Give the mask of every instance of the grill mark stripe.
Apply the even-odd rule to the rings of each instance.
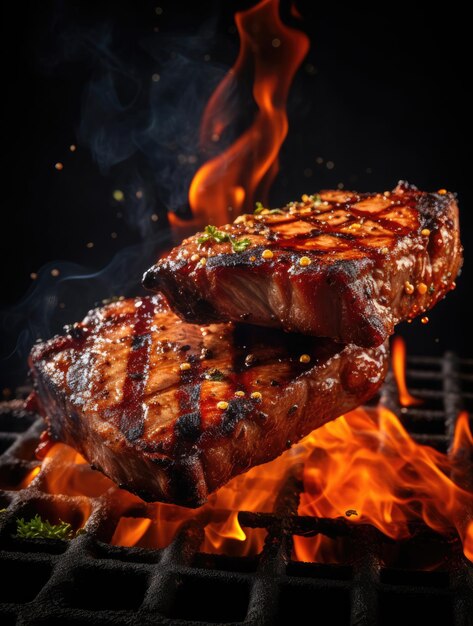
[[[120,412],[119,423],[120,430],[129,441],[134,441],[142,436],[144,431],[145,408],[143,403],[149,371],[149,361],[151,346],[150,328],[154,319],[155,307],[152,299],[143,299],[140,306],[136,308],[134,319],[132,339],[127,361],[126,374],[123,389],[122,401],[117,408]]]

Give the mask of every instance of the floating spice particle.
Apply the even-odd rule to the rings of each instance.
[[[75,152],[77,148],[76,145],[72,144],[69,146],[69,150],[72,152]]]
[[[447,190],[445,189],[439,189],[438,192],[439,195],[445,195],[447,194]]]
[[[112,194],[114,200],[118,202],[120,202],[124,200],[124,192],[118,189],[116,190],[114,190]]]
[[[423,230],[422,228],[421,235],[423,236],[427,236],[425,237],[429,236],[431,231],[429,229],[425,228]]]
[[[427,289],[428,289],[426,284],[421,282],[417,286],[417,290],[420,295],[424,295],[427,291]]]
[[[299,263],[300,266],[305,267],[311,264],[311,260],[309,257],[305,256],[304,256],[300,258]]]
[[[276,48],[280,47],[281,43],[281,40],[277,38],[274,38],[272,41],[272,46]]]
[[[112,232],[110,236],[111,236],[112,239],[116,239],[118,236],[119,235],[115,232]]]
[[[62,163],[61,162],[57,162],[54,167],[55,167],[55,169],[59,171],[63,170],[63,166],[64,167]]]
[[[60,275],[60,271],[56,268],[55,268],[51,270],[51,275],[54,277],[56,277]]]
[[[198,261],[200,257],[199,256],[198,254],[193,254],[191,257],[191,261]]]
[[[353,223],[352,225],[351,223],[350,229],[356,230],[361,228],[363,226],[359,223]]]
[[[406,281],[404,285],[405,292],[409,295],[411,295],[414,291],[414,285],[413,285],[408,281]]]
[[[207,262],[207,260],[204,256],[203,258],[201,258],[199,263],[201,264],[199,265],[205,266]]]
[[[345,514],[347,517],[356,516],[358,516],[358,514],[356,510],[354,509],[350,509],[346,511]]]
[[[160,75],[158,73],[154,73],[152,76],[152,81],[155,82],[159,82],[160,78]]]
[[[151,221],[156,222],[157,222],[159,218],[158,215],[153,213],[151,216]]]
[[[86,247],[90,249],[94,247],[94,243],[92,242],[88,242],[86,245]]]
[[[423,324],[427,324],[429,322],[429,318],[426,316],[425,316],[421,318],[421,323]]]
[[[249,354],[245,357],[245,361],[244,361],[246,366],[249,367],[253,366],[257,362],[257,358],[253,354]]]
[[[217,404],[217,408],[220,410],[225,410],[228,408],[229,404],[228,402],[224,401],[219,401]]]
[[[31,274],[30,272],[30,277],[32,280],[36,280],[38,278],[38,274],[34,272],[32,272]]]
[[[186,371],[191,369],[191,364],[187,362],[185,362],[180,364],[180,370],[182,371]]]
[[[254,262],[256,259],[257,258],[253,255],[249,257],[249,260],[252,262]]]
[[[266,260],[272,259],[274,256],[273,252],[271,250],[267,249],[265,249],[262,253],[262,258]]]
[[[260,400],[262,399],[262,395],[261,393],[256,391],[251,393],[251,398],[255,400]]]
[[[308,363],[312,360],[311,359],[310,355],[306,354],[302,354],[299,359],[300,362],[303,363]]]
[[[236,391],[234,395],[237,397],[243,397],[245,396],[245,392],[240,390],[238,391]]]

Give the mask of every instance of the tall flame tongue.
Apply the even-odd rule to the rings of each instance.
[[[250,127],[228,148],[218,156],[208,161],[197,172],[189,189],[189,201],[198,224],[211,223],[220,226],[245,211],[253,211],[255,200],[266,201],[269,188],[278,170],[278,153],[288,131],[286,103],[290,86],[295,73],[309,49],[309,41],[306,35],[285,25],[279,17],[279,0],[263,0],[255,6],[234,16],[241,41],[239,55],[233,67],[219,85],[207,104],[203,117],[200,136],[201,150],[207,153],[228,127],[230,120],[226,106],[229,91],[242,74],[252,67],[254,74],[253,94],[258,110]]]

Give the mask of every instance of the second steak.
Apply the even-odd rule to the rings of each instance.
[[[332,338],[338,341],[367,347],[379,345],[391,334],[398,321],[412,318],[429,309],[453,287],[462,259],[462,251],[459,238],[458,213],[455,196],[442,190],[437,193],[422,192],[404,183],[391,192],[380,194],[359,194],[355,192],[327,191],[272,211],[261,207],[255,214],[239,216],[234,223],[220,228],[210,227],[185,241],[145,273],[144,284],[147,288],[163,292],[176,312],[187,321],[201,323],[212,321],[242,321],[261,326],[280,327],[287,331]]]
[[[117,302],[96,310],[67,334],[34,347],[29,358],[36,389],[52,438],[73,446],[90,462],[120,485],[148,500],[156,500],[194,507],[204,503],[208,495],[233,477],[255,465],[271,460],[315,428],[364,402],[376,393],[384,378],[387,365],[386,346],[366,350],[352,345],[342,346],[330,341],[291,335],[275,330],[229,324],[213,324],[201,327],[183,322],[169,308],[163,297],[154,296]]]

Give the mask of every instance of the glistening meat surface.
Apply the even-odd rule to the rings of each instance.
[[[91,312],[83,322],[75,325],[65,336],[59,336],[34,347],[30,360],[36,391],[52,437],[72,446],[117,483],[150,501],[157,500],[194,507],[203,503],[209,494],[237,474],[274,458],[313,429],[368,400],[381,385],[387,366],[386,346],[370,349],[339,345],[329,340],[287,334],[278,330],[229,323],[198,326],[186,323],[174,314],[162,296],[117,301]]]
[[[294,202],[282,209],[241,216],[232,224],[218,228],[223,235],[196,234],[171,251],[145,274],[144,285],[149,289],[163,292],[176,312],[186,321],[199,323],[232,320],[334,339],[341,342],[367,346],[380,345],[391,334],[398,321],[412,318],[429,309],[452,288],[462,261],[462,250],[459,237],[458,211],[455,196],[442,190],[438,193],[423,192],[401,182],[392,192],[372,194],[329,190],[315,196],[303,196],[302,202]]]

